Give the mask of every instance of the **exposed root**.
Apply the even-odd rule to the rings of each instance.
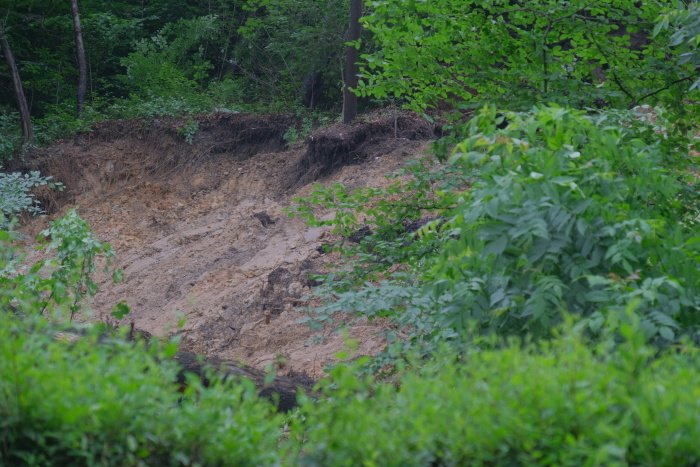
[[[141,120],[124,120],[104,122],[96,125],[91,131],[77,135],[70,141],[47,148],[36,149],[23,161],[16,161],[9,169],[27,171],[36,170],[44,174],[50,174],[68,188],[62,193],[43,190],[37,193],[37,198],[48,212],[54,212],[62,205],[73,202],[79,193],[99,187],[108,187],[118,182],[126,183],[143,178],[167,180],[174,174],[198,165],[217,155],[225,153],[242,160],[261,152],[275,152],[285,148],[283,134],[294,121],[294,117],[283,115],[213,114],[195,119],[198,126],[190,145],[178,131],[190,120],[175,118],[158,118],[151,121]],[[90,147],[99,147],[112,146],[114,151],[90,151]],[[65,157],[65,149],[70,150],[70,157]]]
[[[322,129],[312,134],[307,140],[307,150],[299,165],[300,172],[297,187],[330,174],[344,166],[363,162],[373,156],[380,155],[387,152],[386,143],[394,139],[424,140],[433,138],[436,130],[431,124],[412,113],[401,112],[397,113],[375,113],[350,125],[336,124]]]

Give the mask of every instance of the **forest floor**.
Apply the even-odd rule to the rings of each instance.
[[[38,151],[30,157],[31,167],[64,183],[67,189],[59,194],[44,193],[43,201],[52,214],[29,220],[23,230],[32,239],[48,222],[74,206],[100,239],[111,243],[116,253],[116,266],[124,271],[124,281],[115,285],[106,276],[99,279],[101,290],[88,305],[92,312],[87,319],[115,323],[110,313],[116,302],[125,301],[133,311],[120,322],[158,336],[180,335],[182,349],[259,368],[274,364],[279,373],[304,373],[315,379],[345,346],[346,335],[359,342],[358,355],[376,354],[383,348],[387,324],[348,317],[317,331],[300,322],[306,306],[304,298],[313,285],[311,277],[339,261],[335,253],[324,253],[321,245],[337,240],[327,229],[307,227],[302,220],[288,218],[283,211],[298,196],[310,193],[311,182],[340,183],[353,187],[386,185],[386,175],[426,153],[434,130],[413,115],[370,114],[351,126],[336,124],[312,134],[306,141],[288,147],[283,138],[284,131],[298,123],[293,117],[217,114],[196,119],[198,127],[189,144],[183,136],[191,120],[164,118],[151,121],[118,121],[99,124],[93,131]]]

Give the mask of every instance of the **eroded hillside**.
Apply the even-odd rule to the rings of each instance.
[[[345,343],[339,328],[346,326],[350,337],[359,340],[358,354],[374,354],[383,347],[383,324],[351,319],[317,332],[300,323],[307,293],[313,285],[310,275],[323,271],[339,258],[323,253],[321,245],[333,240],[329,231],[305,226],[302,221],[288,218],[283,211],[294,196],[309,192],[311,181],[359,186],[387,184],[384,175],[400,168],[407,160],[424,155],[433,129],[414,116],[373,115],[351,126],[335,125],[315,133],[304,142],[288,148],[283,139],[284,132],[297,122],[286,116],[257,117],[240,114],[221,114],[199,119],[191,144],[185,141],[183,127],[192,121],[161,119],[148,124],[138,121],[108,122],[88,133],[36,153],[33,166],[67,184],[65,193],[44,197],[54,214],[29,221],[24,230],[32,236],[67,208],[76,207],[100,238],[113,244],[125,281],[115,285],[103,277],[100,291],[91,304],[94,319],[113,320],[108,314],[117,302],[125,300],[133,310],[120,324],[136,323],[134,327],[160,336],[180,334],[184,348],[206,355],[236,360],[261,368],[275,362],[282,372],[295,371],[317,377]]]

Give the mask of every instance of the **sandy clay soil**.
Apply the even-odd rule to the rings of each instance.
[[[273,362],[281,373],[292,372],[318,377],[344,346],[343,327],[359,344],[358,354],[373,354],[383,349],[386,323],[370,323],[350,316],[318,332],[299,322],[304,315],[304,298],[314,283],[309,278],[339,260],[335,255],[322,253],[321,245],[333,240],[330,232],[306,226],[302,221],[288,218],[283,211],[295,196],[309,192],[311,182],[342,183],[353,186],[388,184],[384,176],[427,151],[433,128],[411,115],[371,115],[351,126],[337,124],[312,134],[305,142],[289,147],[283,140],[284,131],[299,123],[289,116],[251,116],[240,114],[220,114],[198,119],[199,128],[190,145],[179,130],[187,121],[171,119],[108,122],[87,133],[35,153],[31,165],[63,182],[68,188],[59,195],[46,195],[44,201],[53,214],[29,221],[23,230],[31,237],[45,227],[47,222],[74,206],[89,223],[99,238],[112,244],[126,279],[118,285],[101,278],[101,292],[91,301],[92,319],[114,320],[108,315],[117,301],[126,301],[133,310],[120,324],[134,323],[136,328],[160,336],[181,335],[183,348],[208,356],[237,361],[262,369]]]

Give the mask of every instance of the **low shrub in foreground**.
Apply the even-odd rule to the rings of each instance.
[[[498,350],[473,351],[461,357],[444,357],[433,360],[420,370],[406,372],[396,384],[373,382],[358,376],[352,367],[338,367],[324,388],[329,399],[317,405],[309,401],[303,406],[304,423],[296,427],[294,436],[301,444],[299,461],[303,465],[364,466],[459,465],[697,465],[700,460],[700,361],[696,351],[667,353],[659,358],[652,358],[653,351],[643,343],[643,334],[623,324],[623,333],[630,339],[613,352],[606,346],[593,349],[571,334],[552,343],[522,347],[518,343]]]
[[[217,382],[207,389],[193,379],[183,393],[177,392],[175,363],[163,361],[169,354],[116,340],[109,344],[99,343],[96,334],[71,343],[55,339],[55,328],[43,320],[21,321],[4,312],[0,312],[0,465],[272,465],[277,463],[277,445],[280,434],[280,420],[269,404],[258,399],[253,384]]]
[[[273,465],[278,463],[277,447],[281,431],[281,421],[269,403],[258,399],[255,386],[248,382],[220,381],[213,375],[207,389],[194,376],[183,390],[175,383],[178,369],[172,358],[177,345],[130,343],[116,337],[106,337],[98,327],[86,329],[84,337],[75,339],[75,324],[69,334],[59,332],[78,314],[84,311],[83,299],[97,292],[97,285],[91,277],[100,262],[109,265],[112,249],[98,240],[75,210],[71,210],[42,233],[44,259],[29,265],[18,247],[18,234],[0,229],[0,465]],[[115,316],[128,312],[128,307],[121,303],[115,309]]]
[[[267,403],[258,399],[251,384],[217,382],[205,389],[194,378],[182,394],[173,383],[176,373],[167,351],[114,341],[99,343],[95,333],[73,343],[56,339],[56,327],[43,320],[21,320],[0,312],[0,465],[404,465],[697,465],[700,459],[700,356],[694,347],[679,347],[659,355],[644,343],[644,334],[631,324],[618,325],[625,342],[601,344],[594,348],[570,332],[547,343],[523,345],[515,341],[501,349],[473,349],[458,356],[448,351],[429,360],[417,359],[387,382],[364,377],[355,365],[337,366],[322,384],[320,399],[303,398],[301,408],[290,415],[291,427],[287,440],[282,437],[282,419]]]

